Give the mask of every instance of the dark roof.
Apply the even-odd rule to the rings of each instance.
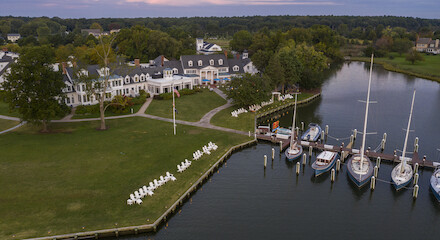
[[[18,33],[9,33],[11,34],[7,34],[7,36],[20,36],[20,34]]]
[[[175,68],[179,70],[178,71],[179,74],[183,73],[183,70],[181,62],[176,60],[171,60],[173,61],[165,61],[164,63],[164,67],[170,68],[173,69]]]
[[[216,67],[228,67],[228,61],[225,55],[221,54],[213,54],[211,55],[185,55],[181,56],[181,58],[182,64],[184,69],[192,69],[196,68],[199,69],[204,68],[210,66],[209,62],[211,59],[214,60],[214,65],[211,66]],[[188,61],[193,61],[193,66],[191,67],[188,66]],[[219,64],[218,60],[222,59],[224,64],[220,65]],[[199,66],[198,63],[199,60],[202,60],[202,66]]]
[[[429,44],[429,43],[431,40],[431,38],[419,38],[417,42],[419,44]]]
[[[240,73],[244,73],[244,66],[251,62],[252,61],[248,58],[244,59],[228,59],[229,63],[229,72],[232,73],[236,74]],[[234,71],[233,68],[234,66],[238,66],[239,67],[239,71]]]

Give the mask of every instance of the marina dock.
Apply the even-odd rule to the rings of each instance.
[[[298,143],[304,147],[311,147],[315,149],[323,150],[332,151],[340,153],[344,150],[344,159],[351,154],[356,154],[361,151],[357,149],[354,149],[351,147],[353,143],[351,142],[346,146],[340,146],[330,145],[323,143],[318,142],[298,141]],[[401,157],[397,155],[389,154],[381,152],[375,152],[366,150],[365,154],[366,156],[377,159],[379,157],[384,160],[394,163],[398,163],[401,161]],[[256,136],[258,140],[268,141],[281,146],[281,151],[287,148],[290,143],[290,139],[283,139],[261,134],[257,134]],[[411,160],[407,160],[413,165],[417,164],[420,166],[431,168],[435,168],[435,167],[432,161],[429,161],[424,158],[420,158],[418,152],[413,152],[412,155]]]

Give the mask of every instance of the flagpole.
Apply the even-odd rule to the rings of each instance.
[[[176,135],[176,130],[175,115],[175,104],[174,89],[174,82],[172,86],[173,90],[172,88],[173,103],[173,125],[174,135]]]

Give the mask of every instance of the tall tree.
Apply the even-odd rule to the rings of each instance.
[[[252,39],[253,37],[251,33],[245,30],[241,30],[233,35],[233,38],[230,43],[232,50],[235,50],[241,52],[246,49],[249,49],[252,43]]]
[[[406,56],[406,60],[409,61],[413,64],[417,61],[424,61],[424,58],[423,57],[417,50],[413,49],[411,50],[410,50]]]
[[[254,104],[259,104],[263,101],[267,101],[269,97],[270,93],[270,87],[268,84],[269,81],[263,77],[257,75],[253,75],[246,73],[240,77],[236,77],[232,78],[230,85],[230,89],[227,93],[228,97],[229,98],[233,99],[234,104],[241,107],[245,107]]]
[[[41,47],[30,47],[23,50],[20,57],[16,63],[12,64],[10,73],[6,75],[6,80],[1,87],[5,90],[6,101],[11,109],[17,107],[22,120],[38,125],[42,125],[42,132],[48,132],[48,123],[57,116],[65,113],[67,107],[65,107],[62,89],[65,87],[61,71],[54,71],[52,65],[55,61],[55,56],[54,51],[49,47],[43,46]]]

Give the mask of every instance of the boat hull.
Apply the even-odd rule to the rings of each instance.
[[[292,161],[297,159],[302,155],[303,151],[302,147],[299,145],[298,144],[299,150],[299,152],[295,154],[289,153],[289,148],[285,151],[285,155],[288,160],[288,161]]]
[[[411,166],[407,164],[405,164],[405,170],[403,175],[399,173],[403,163],[399,163],[398,165],[393,168],[391,175],[392,183],[396,190],[398,191],[405,187],[410,183],[412,179],[413,171]],[[400,180],[397,179],[401,178],[400,179]]]
[[[436,187],[438,186],[437,183],[440,182],[440,177],[437,177],[435,176],[440,174],[440,170],[436,170],[431,177],[430,182],[430,188],[433,194],[440,203],[440,187]]]
[[[347,170],[349,177],[352,181],[355,184],[360,188],[361,188],[366,185],[365,184],[369,182],[373,174],[373,170],[372,163],[367,156],[365,160],[364,159],[365,163],[363,164],[369,164],[369,166],[367,172],[364,174],[359,174],[355,172],[354,171],[352,168],[353,163],[352,163],[355,157],[358,156],[360,157],[360,154],[357,154],[353,156],[347,161]]]
[[[307,141],[316,142],[320,138],[320,134],[322,130],[320,126],[316,124],[311,125],[313,126],[309,125],[309,127],[306,131],[301,137],[301,138],[303,141]],[[318,129],[317,132],[318,132],[312,139],[309,134],[311,130],[312,127],[316,127]]]

